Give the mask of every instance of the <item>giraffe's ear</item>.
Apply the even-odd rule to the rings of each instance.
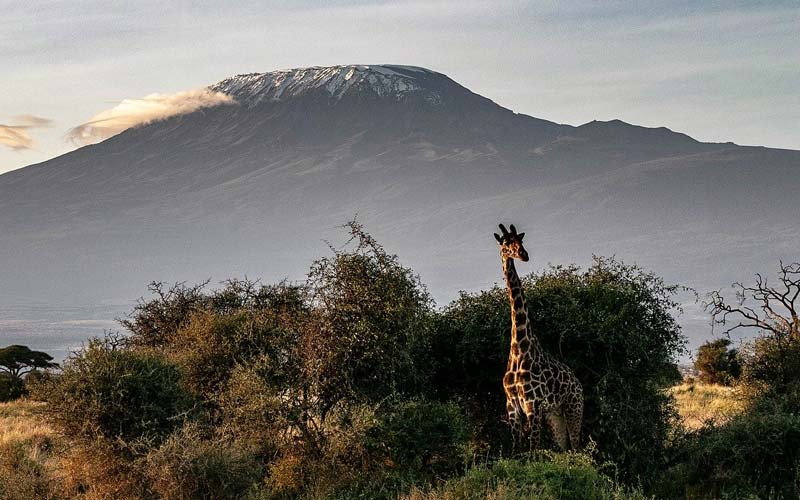
[[[498,243],[501,243],[502,241],[502,237],[496,233],[494,233],[494,236]]]
[[[524,232],[519,234],[518,233],[518,237],[520,241],[524,238],[525,234]]]

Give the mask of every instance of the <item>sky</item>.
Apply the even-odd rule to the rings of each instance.
[[[646,126],[665,126],[703,141],[800,149],[800,2],[759,2],[541,1],[531,2],[454,0],[394,2],[338,1],[319,2],[101,1],[38,1],[0,0],[0,173],[40,162],[79,147],[87,130],[108,115],[136,106],[161,107],[176,96],[189,96],[198,107],[219,97],[203,95],[203,87],[235,74],[319,65],[354,64],[402,64],[422,66],[445,74],[471,90],[517,112],[571,125],[615,119]]]

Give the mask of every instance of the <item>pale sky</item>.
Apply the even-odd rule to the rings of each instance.
[[[562,123],[577,125],[590,121],[617,119],[646,126],[665,126],[701,140],[800,149],[800,2],[746,2],[552,1],[530,2],[453,0],[397,2],[346,2],[74,1],[0,0],[0,173],[54,157],[78,146],[65,139],[70,130],[129,98],[193,91],[234,74],[318,65],[353,64],[403,64],[421,66],[447,74],[462,85],[514,111]]]

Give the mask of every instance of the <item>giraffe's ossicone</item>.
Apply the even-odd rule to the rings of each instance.
[[[525,263],[530,259],[522,243],[525,233],[517,233],[515,226],[511,224],[509,232],[501,223],[500,228],[502,234],[494,234],[499,245],[511,308],[511,345],[507,369],[503,381],[507,401],[506,406],[509,424],[512,428],[515,446],[528,434],[531,449],[536,448],[539,443],[543,419],[547,419],[556,442],[562,450],[579,448],[583,410],[583,392],[581,384],[571,369],[544,351],[531,328],[527,313],[522,285],[514,264],[515,258]]]

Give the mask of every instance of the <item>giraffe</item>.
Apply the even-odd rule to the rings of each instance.
[[[494,234],[499,245],[511,308],[511,347],[507,370],[503,379],[503,384],[507,399],[506,408],[514,439],[514,446],[523,439],[526,429],[529,434],[531,450],[539,445],[543,417],[547,419],[554,438],[561,449],[566,450],[569,443],[573,449],[579,449],[583,407],[583,393],[581,384],[570,368],[544,351],[533,331],[527,314],[522,286],[514,264],[514,258],[526,263],[530,259],[522,243],[525,233],[518,233],[513,224],[509,231],[500,223],[502,235]]]

